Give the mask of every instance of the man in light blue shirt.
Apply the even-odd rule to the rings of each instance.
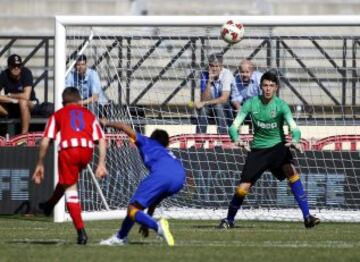
[[[194,103],[196,108],[198,111],[198,121],[196,129],[196,133],[205,133],[208,125],[208,114],[214,115],[218,130],[218,134],[227,134],[227,127],[226,114],[225,110],[230,111],[229,100],[231,91],[235,82],[233,75],[231,71],[223,67],[223,56],[219,53],[209,55],[208,61],[209,65],[208,70],[201,73],[200,87],[201,91],[201,100]]]
[[[82,100],[79,102],[92,110],[97,116],[99,112],[102,117],[103,116],[102,112],[104,108],[108,103],[108,100],[105,95],[102,89],[100,79],[98,73],[94,70],[87,67],[87,57],[84,55],[80,55],[77,59],[74,70],[70,72],[70,73],[66,79],[65,86],[68,87],[70,86],[75,87],[79,90]],[[96,104],[99,104],[99,109],[98,107]]]
[[[239,68],[239,73],[235,77],[235,84],[231,91],[231,102],[236,111],[239,112],[242,104],[248,99],[254,96],[261,95],[260,80],[262,76],[261,72],[254,70],[254,64],[249,60],[246,59],[241,61]]]

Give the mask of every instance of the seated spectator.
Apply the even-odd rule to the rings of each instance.
[[[31,116],[31,112],[37,102],[35,95],[33,84],[33,79],[32,72],[28,68],[23,66],[21,56],[14,54],[9,56],[7,62],[8,68],[0,74],[0,91],[4,88],[4,95],[0,95],[0,115],[3,116],[13,118],[20,118],[21,122],[21,134],[26,134],[29,130]]]
[[[79,91],[82,98],[83,99],[79,102],[84,105],[94,112],[96,116],[104,117],[109,102],[102,89],[99,75],[96,71],[92,69],[87,67],[87,57],[84,55],[80,55],[77,59],[74,70],[70,72],[66,79],[65,86],[68,87],[76,87]]]
[[[248,99],[253,96],[261,95],[260,80],[262,76],[261,72],[254,70],[254,64],[249,60],[246,59],[241,61],[239,68],[239,73],[235,77],[235,84],[231,91],[231,102],[236,111],[239,112],[242,104]]]
[[[208,112],[215,116],[215,121],[218,127],[218,134],[227,134],[227,127],[226,114],[223,110],[229,110],[229,99],[231,90],[234,83],[234,78],[231,71],[223,67],[223,58],[222,54],[217,53],[215,54],[211,54],[208,59],[208,71],[202,72],[200,85],[201,91],[201,100],[194,103],[195,106],[198,111],[198,121],[196,131],[198,133],[206,133],[208,122]]]

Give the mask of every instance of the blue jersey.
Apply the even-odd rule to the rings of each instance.
[[[168,168],[173,169],[179,166],[182,168],[182,164],[173,154],[157,141],[155,140],[137,133],[136,136],[136,144],[138,147],[141,156],[145,165],[151,173],[161,169]]]
[[[130,203],[139,203],[142,207],[146,208],[154,204],[158,204],[161,200],[178,192],[183,186],[185,182],[185,171],[180,161],[169,151],[165,147],[155,140],[137,133],[136,136],[136,142],[141,156],[145,165],[151,173],[141,181],[136,191],[130,201]]]

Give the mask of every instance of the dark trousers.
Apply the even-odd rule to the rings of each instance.
[[[227,134],[227,129],[228,125],[232,123],[233,119],[231,111],[231,109],[228,105],[216,104],[218,105],[213,105],[205,106],[199,110],[197,110],[198,115],[197,116],[197,120],[196,133],[200,133],[205,134],[207,129],[207,127],[209,124],[209,118],[211,115],[214,119],[217,126],[218,134]]]

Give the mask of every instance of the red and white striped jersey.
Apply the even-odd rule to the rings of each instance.
[[[86,147],[93,148],[94,144],[93,142],[105,137],[103,130],[100,125],[95,116],[92,112],[85,108],[80,105],[74,104],[69,104],[57,111],[50,117],[48,121],[45,129],[44,136],[50,138],[54,140],[58,133],[60,140],[59,149],[63,149],[71,147]]]

